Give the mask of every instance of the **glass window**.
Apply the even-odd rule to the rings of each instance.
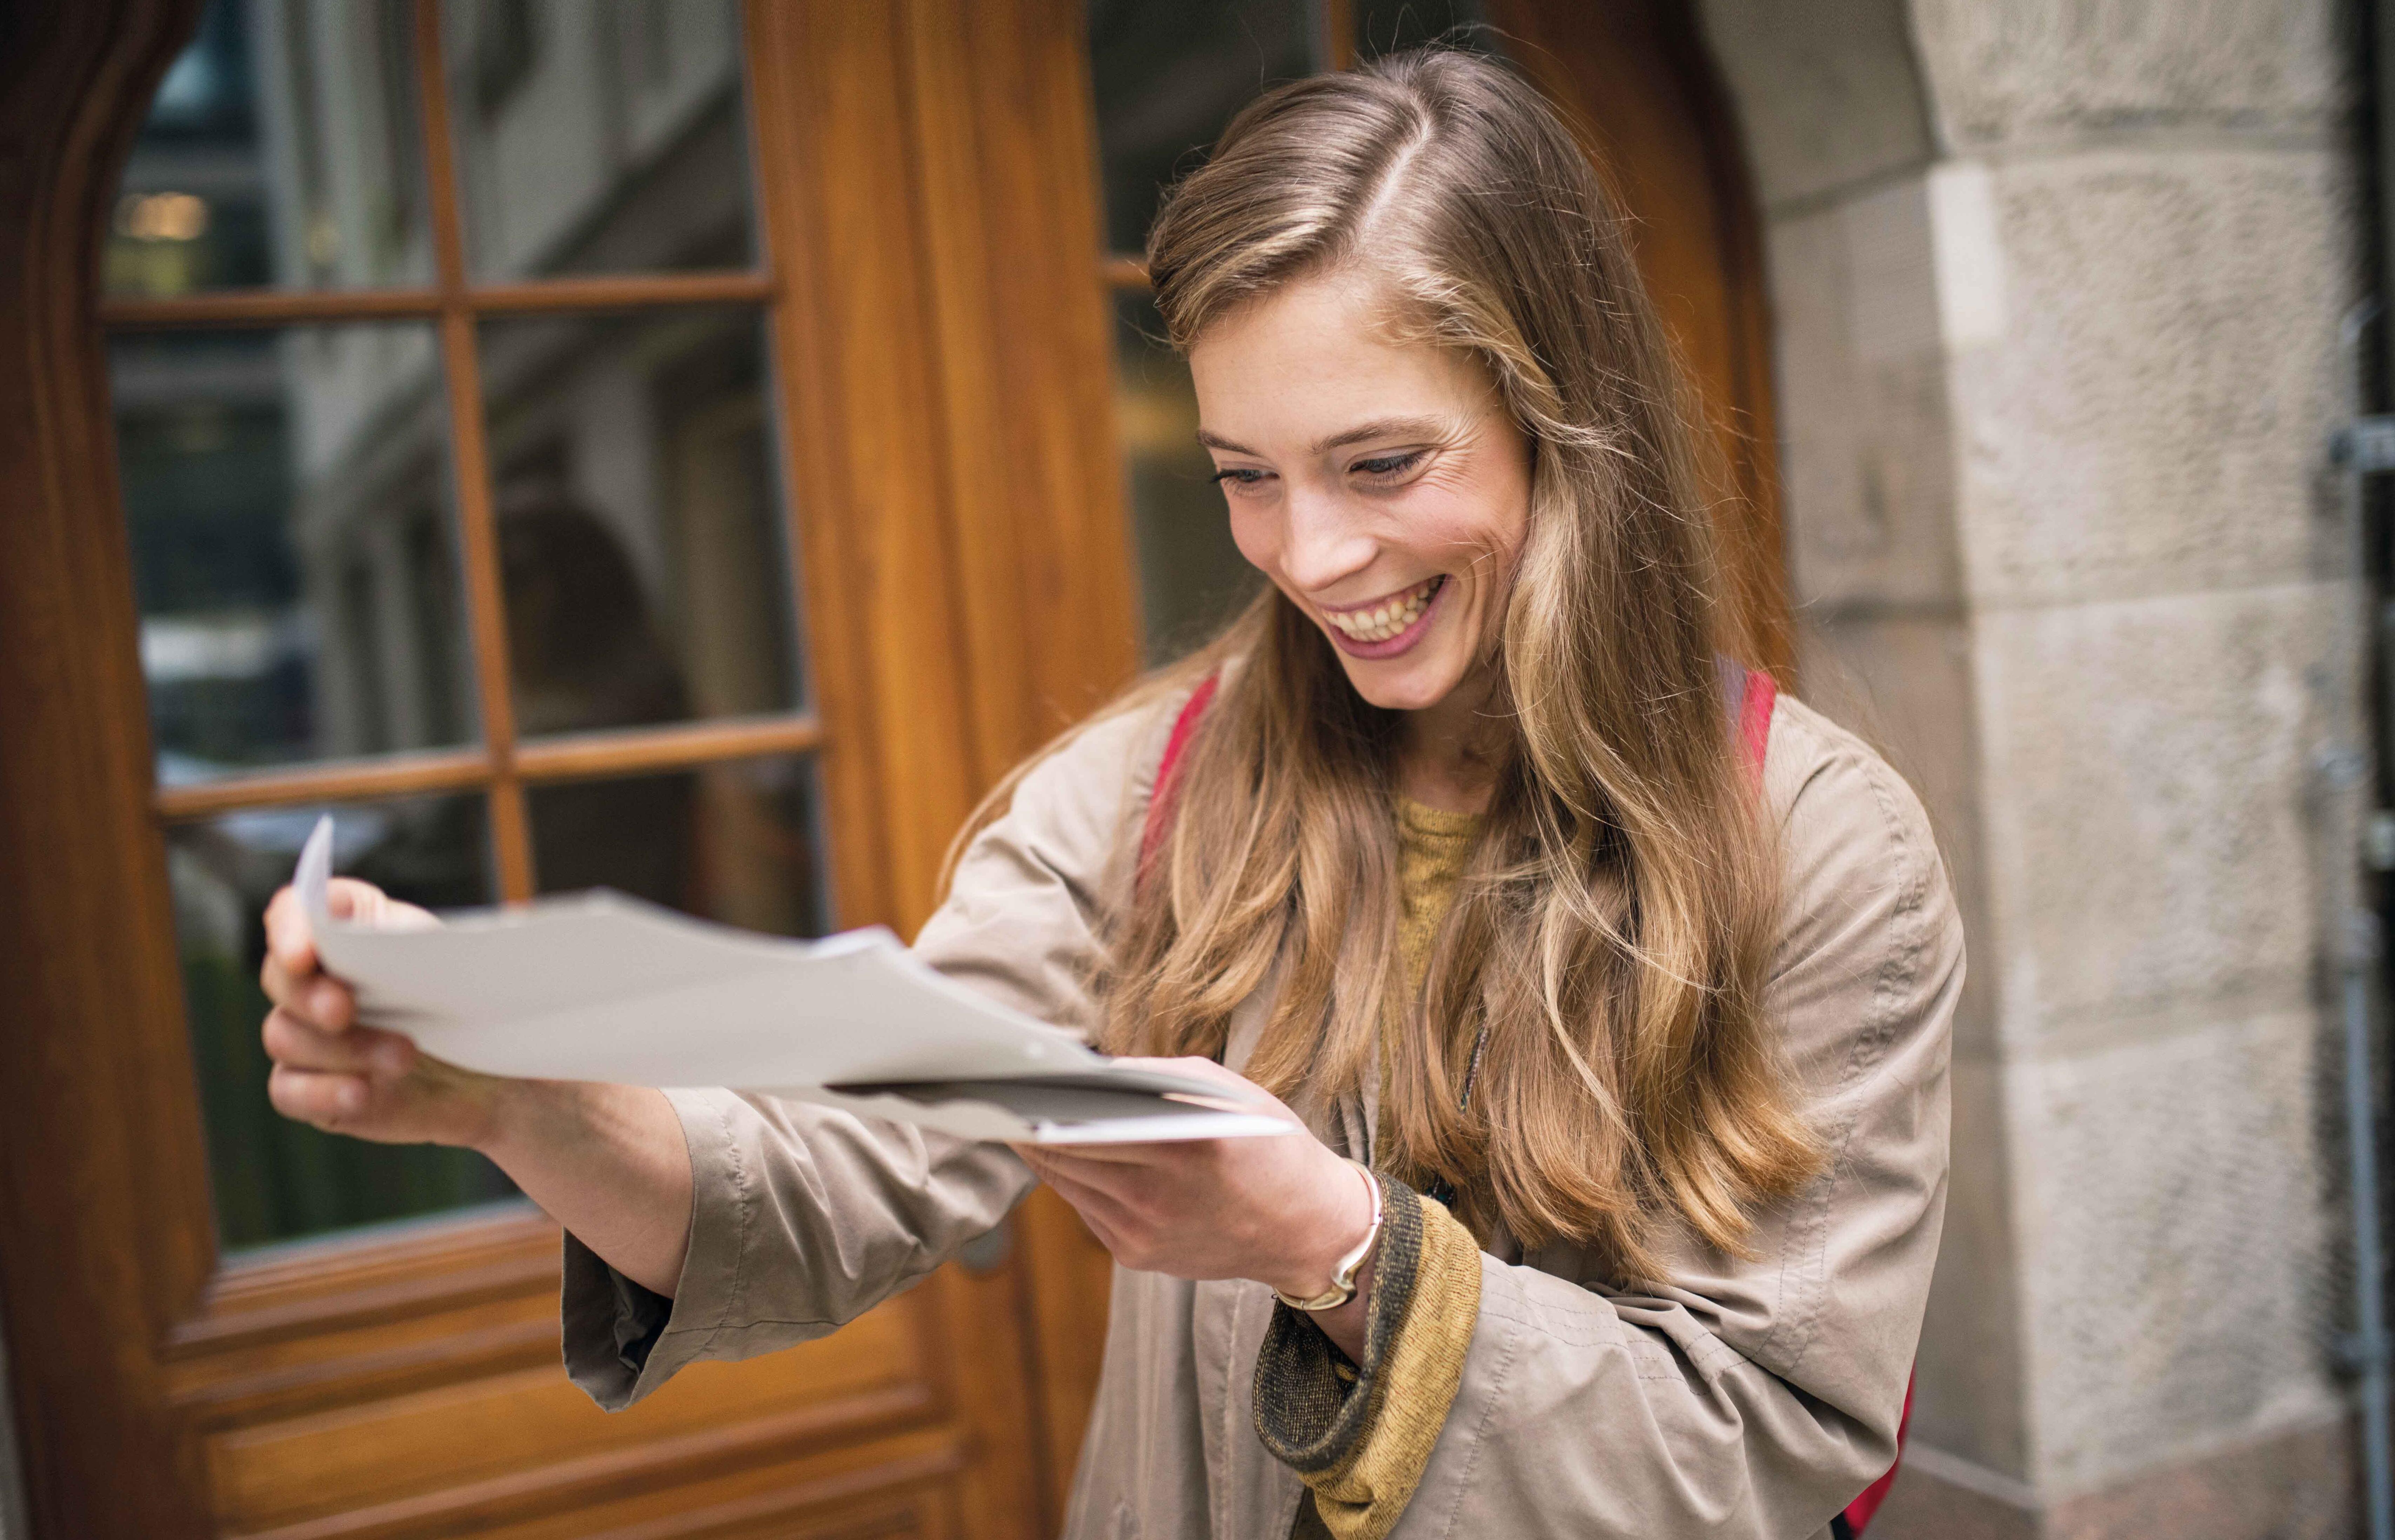
[[[734,0],[444,0],[443,42],[470,271],[481,283],[517,281],[539,275],[746,268],[756,255],[738,21]]]
[[[157,93],[112,216],[105,263],[118,308],[108,353],[175,910],[222,1242],[250,1247],[507,1198],[509,1183],[475,1156],[329,1139],[271,1114],[258,1031],[261,906],[286,876],[316,809],[261,805],[307,800],[338,806],[341,868],[433,907],[605,885],[759,930],[813,935],[826,923],[813,757],[787,752],[804,686],[763,311],[628,292],[623,313],[523,313],[520,295],[436,283],[431,229],[463,228],[470,278],[522,283],[559,275],[751,267],[757,253],[734,0],[214,0]],[[481,683],[501,690],[525,738],[704,721],[709,763],[685,769],[691,737],[633,733],[601,746],[609,778],[559,782],[511,747],[408,761],[406,753],[483,745]],[[387,321],[350,321],[334,296],[285,305],[289,325],[233,325],[211,291],[271,285],[313,290],[405,284]],[[488,488],[459,488],[453,427],[480,415]],[[428,125],[446,110],[457,176],[435,178]],[[444,371],[443,328],[471,333],[475,369]],[[468,596],[496,591],[501,623],[478,635]],[[460,534],[488,507],[491,540]],[[527,818],[493,823],[521,795]]]
[[[818,840],[814,762],[801,755],[726,762],[665,774],[536,786],[529,791],[529,812],[542,890],[554,893],[603,886],[697,915],[768,933],[814,937],[827,928]]]
[[[1314,7],[1302,0],[1090,0],[1086,13],[1102,168],[1103,196],[1108,250],[1137,255],[1164,188],[1218,137],[1232,116],[1265,86],[1323,69]]]
[[[209,290],[265,286],[312,289],[426,284],[433,275],[408,0],[212,0],[192,42],[168,69],[127,164],[108,235],[103,282],[112,296],[160,298]]]
[[[518,726],[526,736],[788,710],[800,702],[789,560],[768,421],[767,361],[761,316],[749,309],[684,309],[631,314],[487,322],[480,342]]]
[[[141,646],[162,783],[186,783],[241,769],[470,743],[477,732],[457,559],[445,418],[434,328],[425,322],[118,336],[110,348],[120,465],[141,615]]]
[[[1166,662],[1202,644],[1252,595],[1263,578],[1242,557],[1231,536],[1224,496],[1211,479],[1213,461],[1196,439],[1198,406],[1186,362],[1163,341],[1163,322],[1145,291],[1117,295],[1117,413],[1138,559],[1146,658],[1151,665]]]
[[[494,898],[482,796],[430,796],[337,807],[245,811],[173,827],[166,832],[169,873],[193,1052],[202,1098],[220,1241],[229,1251],[509,1198],[516,1190],[494,1165],[470,1152],[431,1147],[377,1145],[324,1134],[280,1116],[270,1104],[260,1028],[269,1006],[258,984],[264,905],[289,875],[301,843],[322,811],[335,813],[338,868],[430,908],[485,903]]]
[[[1106,241],[1110,252],[1137,256],[1166,186],[1198,162],[1236,112],[1270,83],[1305,75],[1328,65],[1320,7],[1302,0],[1090,0],[1086,13],[1095,100]],[[1116,295],[1117,406],[1143,605],[1145,651],[1149,664],[1165,662],[1205,640],[1259,581],[1232,543],[1223,499],[1210,480],[1211,462],[1196,441],[1197,406],[1186,365],[1163,341],[1163,326],[1143,287],[1132,285]]]

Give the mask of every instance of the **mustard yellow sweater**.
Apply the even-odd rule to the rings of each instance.
[[[1383,1176],[1384,1224],[1374,1257],[1363,1362],[1353,1363],[1299,1312],[1277,1306],[1256,1369],[1255,1420],[1260,1437],[1310,1488],[1293,1530],[1293,1539],[1380,1540],[1393,1528],[1412,1495],[1456,1393],[1477,1315],[1481,1256],[1472,1234],[1440,1204]],[[1399,796],[1396,808],[1400,884],[1399,953],[1410,991],[1419,993],[1439,926],[1450,908],[1477,821],[1474,815],[1445,812]]]

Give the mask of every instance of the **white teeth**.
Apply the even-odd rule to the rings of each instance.
[[[1400,634],[1419,618],[1436,594],[1441,580],[1435,577],[1402,597],[1386,600],[1368,611],[1327,614],[1326,618],[1343,633],[1359,641],[1379,642]]]

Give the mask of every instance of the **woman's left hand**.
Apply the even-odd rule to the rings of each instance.
[[[1372,1196],[1361,1173],[1314,1137],[1291,1111],[1268,1092],[1207,1059],[1120,1059],[1117,1063],[1208,1082],[1223,1100],[1294,1125],[1290,1135],[1142,1144],[1014,1147],[1032,1170],[1071,1204],[1122,1267],[1190,1279],[1251,1278],[1299,1298],[1326,1291],[1338,1261],[1362,1239],[1370,1226]],[[1359,1271],[1356,1300],[1317,1318],[1351,1355],[1360,1347],[1366,1273]],[[1338,1328],[1354,1316],[1354,1347]]]

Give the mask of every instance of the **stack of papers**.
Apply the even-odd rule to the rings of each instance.
[[[674,1087],[726,1086],[829,1105],[971,1139],[1044,1144],[1159,1141],[1287,1133],[1291,1124],[1240,1109],[1203,1081],[1116,1065],[1073,1035],[1003,1007],[940,975],[880,927],[803,942],[714,925],[605,890],[450,916],[438,928],[384,929],[333,919],[326,903],[334,824],[325,818],[305,844],[294,880],[325,969],[355,989],[362,1022],[405,1034],[436,1059],[491,1074]]]

